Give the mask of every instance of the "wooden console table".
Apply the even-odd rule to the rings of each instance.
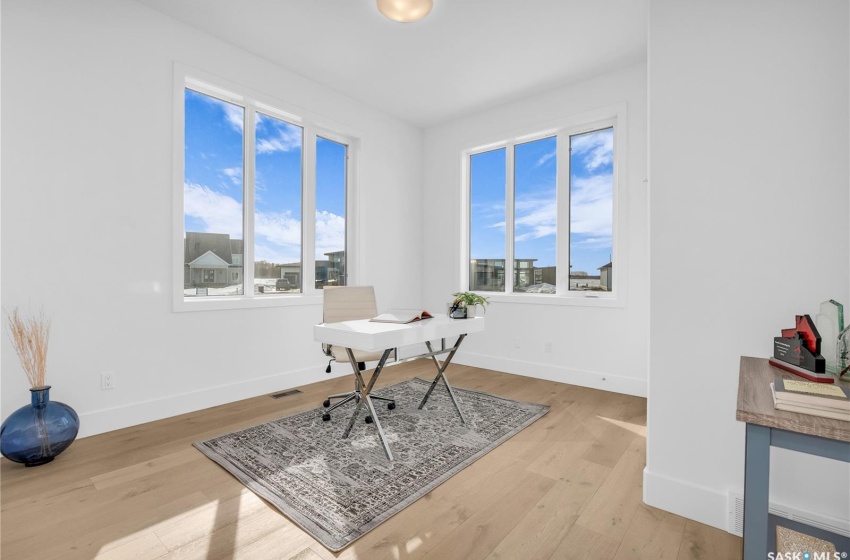
[[[770,445],[846,462],[850,462],[850,422],[775,409],[769,385],[776,378],[797,379],[794,375],[770,366],[766,358],[741,357],[736,419],[746,423],[746,455],[744,491],[744,560],[763,560],[767,558],[769,537],[768,532],[769,474],[770,468]],[[849,382],[840,382],[846,386],[850,386]]]

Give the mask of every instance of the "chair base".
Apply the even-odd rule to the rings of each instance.
[[[323,413],[322,420],[327,421],[331,420],[330,412],[351,401],[354,400],[357,405],[362,399],[362,392],[358,390],[350,392],[331,395],[326,398],[321,405],[327,410]],[[378,400],[387,402],[387,409],[392,410],[396,408],[395,399],[382,397],[374,395],[370,395],[371,400]],[[341,399],[340,401],[332,405],[330,399]],[[371,423],[371,416],[366,415],[366,423]]]

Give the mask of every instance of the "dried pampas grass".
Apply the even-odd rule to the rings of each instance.
[[[8,321],[9,335],[30,383],[31,387],[36,388],[45,386],[45,376],[50,324],[42,309],[36,316],[30,317],[22,316],[18,308],[14,307],[11,313],[7,313]]]

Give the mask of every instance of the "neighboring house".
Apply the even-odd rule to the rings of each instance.
[[[600,272],[600,286],[604,289],[610,292],[612,289],[612,262],[609,262],[598,269]]]
[[[288,263],[280,265],[277,267],[279,271],[277,278],[287,279],[292,286],[296,286],[300,288],[301,284],[301,262],[296,262],[294,263]]]
[[[243,240],[230,238],[229,234],[193,232],[186,232],[184,242],[184,288],[199,287],[221,287],[242,283]]]
[[[505,259],[471,259],[470,264],[470,289],[486,291],[504,291],[505,281]],[[521,291],[529,286],[542,281],[541,269],[534,267],[534,262],[538,259],[514,259],[515,290]]]
[[[345,285],[345,251],[336,251],[334,252],[323,253],[328,257],[328,267],[326,273],[326,284],[331,285]]]

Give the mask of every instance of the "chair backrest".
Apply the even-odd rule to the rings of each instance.
[[[377,310],[375,294],[373,286],[341,286],[333,287],[325,286],[323,290],[324,307],[323,312],[323,321],[327,323],[374,318],[377,314]]]

